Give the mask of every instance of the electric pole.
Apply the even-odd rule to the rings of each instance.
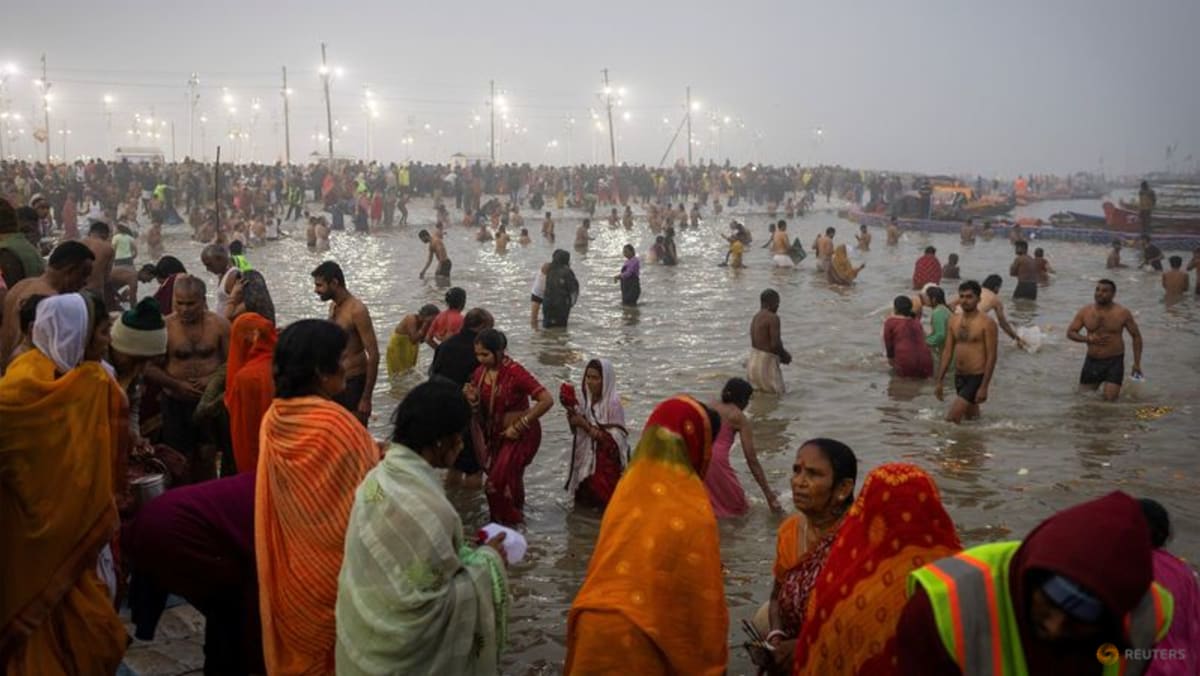
[[[495,137],[495,84],[493,79],[490,82],[490,145],[489,143],[491,164],[495,165],[496,160]]]
[[[690,86],[686,87],[686,108],[687,130],[687,160],[689,168],[692,164],[692,108],[690,92]]]
[[[285,165],[290,167],[290,129],[289,106],[289,93],[287,83],[287,73],[286,66],[282,66],[282,89],[281,93],[283,100],[284,126],[285,138]]]
[[[188,81],[189,97],[189,150],[188,157],[194,159],[195,155],[194,144],[194,132],[196,109],[199,100],[199,96],[197,90],[199,83],[198,73],[192,72]]]
[[[327,114],[328,152],[329,159],[332,165],[334,155],[334,149],[332,131],[333,131],[331,110],[330,93],[330,72],[326,60],[326,45],[323,41],[321,44],[322,66],[321,67],[323,78],[325,105]]]
[[[613,126],[612,107],[612,92],[609,81],[608,70],[606,67],[602,72],[604,77],[604,90],[606,99],[607,117],[609,130],[610,144],[610,157],[612,166],[616,168],[615,151],[615,131]]]
[[[41,57],[42,73],[42,98],[44,117],[44,125],[46,140],[45,142],[46,148],[45,156],[47,165],[50,165],[51,151],[51,136],[49,116],[49,98],[51,85],[47,78],[47,74],[46,57],[44,52]]]

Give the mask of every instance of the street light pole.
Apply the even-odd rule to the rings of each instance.
[[[282,66],[282,91],[284,120],[285,142],[285,165],[290,167],[290,127],[289,104],[289,93],[287,83],[287,73],[286,66]]]
[[[607,116],[609,131],[611,165],[616,168],[615,151],[615,132],[613,124],[612,111],[612,92],[609,81],[608,68],[602,70],[604,78],[604,88],[606,99]]]
[[[490,145],[489,143],[491,165],[495,165],[496,160],[495,139],[495,85],[494,80],[490,80]]]
[[[690,90],[690,84],[686,89],[686,108],[687,130],[687,160],[689,168],[692,164],[692,108]]]
[[[199,81],[198,74],[194,72],[190,75],[188,82],[189,94],[189,150],[188,157],[194,159],[195,155],[194,144],[194,129],[196,110],[199,98],[197,91]]]
[[[67,121],[62,119],[59,132],[62,139],[62,161],[65,165],[67,162],[67,137],[71,134],[71,130],[67,128]],[[47,144],[49,147],[50,140],[47,138]]]
[[[10,64],[0,67],[0,160],[4,160],[4,140],[8,134],[9,116],[9,102],[7,96],[7,83],[8,79],[13,73],[13,68]]]
[[[50,165],[51,147],[49,112],[49,95],[51,86],[47,78],[46,55],[43,53],[41,57],[42,71],[42,97],[44,117],[44,126],[46,138],[46,164]]]
[[[326,44],[322,41],[321,46],[323,83],[326,112],[327,113],[328,151],[329,160],[332,163],[334,157],[333,134],[333,127],[331,110],[330,91],[330,73],[326,59]]]

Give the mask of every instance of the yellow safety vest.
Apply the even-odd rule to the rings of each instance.
[[[1009,569],[1012,558],[1021,543],[1016,541],[982,545],[924,566],[907,576],[907,589],[909,596],[919,584],[929,599],[942,643],[965,676],[1029,676],[1010,590]],[[1130,647],[1141,650],[1143,655],[1167,634],[1171,624],[1174,604],[1172,595],[1161,585],[1154,583],[1135,609],[1123,619]],[[1127,660],[1118,653],[1110,663],[1104,662],[1103,676],[1141,676],[1150,660]]]

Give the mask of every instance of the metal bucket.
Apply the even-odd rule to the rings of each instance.
[[[136,479],[131,482],[135,493],[137,505],[142,506],[165,492],[166,488],[164,474],[156,473],[145,475]]]

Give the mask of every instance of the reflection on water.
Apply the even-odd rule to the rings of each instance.
[[[775,270],[763,249],[767,218],[744,216],[758,243],[746,250],[744,271],[721,268],[727,219],[679,233],[679,267],[643,266],[641,307],[622,308],[619,287],[610,280],[622,264],[621,247],[628,241],[643,255],[653,240],[643,222],[631,233],[597,224],[589,253],[571,257],[583,291],[566,330],[536,331],[529,324],[529,283],[554,248],[540,239],[525,248],[514,243],[504,257],[473,241],[473,230],[454,226],[446,236],[455,285],[467,290],[469,307],[486,306],[509,337],[510,353],[556,394],[560,382],[579,383],[586,360],[597,355],[612,359],[634,437],[656,401],[679,391],[714,399],[726,378],[744,375],[749,323],[765,286],[780,290],[783,339],[795,361],[784,369],[786,396],[755,395],[748,407],[762,464],[774,489],[787,497],[793,453],[802,440],[821,435],[845,440],[860,457],[860,479],[882,462],[901,460],[917,463],[932,472],[966,543],[1021,536],[1053,510],[1119,487],[1135,494],[1157,496],[1171,510],[1179,533],[1173,548],[1192,560],[1200,559],[1200,511],[1194,453],[1200,442],[1195,408],[1200,368],[1200,306],[1193,296],[1165,306],[1157,274],[1120,270],[1117,301],[1132,308],[1145,336],[1145,383],[1126,386],[1121,403],[1109,404],[1076,392],[1084,348],[1063,336],[1077,308],[1091,301],[1095,279],[1104,275],[1104,246],[1040,241],[1058,274],[1035,303],[1012,303],[1011,246],[1003,239],[962,248],[956,235],[905,234],[900,246],[888,247],[877,231],[874,250],[853,258],[867,264],[854,288],[834,287],[805,260],[797,270]],[[958,427],[942,421],[947,404],[934,399],[932,384],[893,379],[882,354],[881,327],[893,297],[908,290],[913,263],[927,244],[937,246],[939,258],[959,251],[964,278],[981,279],[991,271],[1003,275],[1010,319],[1017,326],[1037,325],[1047,336],[1037,354],[1026,354],[1001,335],[997,373],[981,419]],[[576,511],[563,490],[571,441],[561,409],[556,407],[544,420],[543,444],[527,473],[529,561],[513,568],[514,600],[505,673],[555,673],[562,661],[566,611],[582,580],[599,526],[598,514]],[[433,279],[416,279],[427,254],[414,233],[433,222],[427,205],[412,209],[412,228],[376,236],[336,233],[328,256],[344,266],[350,290],[369,305],[382,345],[402,316],[445,295]],[[722,525],[721,540],[732,619],[731,646],[742,641],[737,619],[751,614],[769,591],[777,518],[770,515],[737,450],[732,456],[753,507],[748,517]],[[313,293],[310,272],[325,256],[307,252],[301,236],[250,251],[249,258],[269,281],[281,323],[328,313]],[[376,386],[372,432],[385,437],[391,410],[427,369],[431,353],[422,347],[416,373]],[[792,222],[789,231],[806,243],[827,226],[838,228],[837,240],[845,241],[856,228],[826,212]],[[486,503],[480,493],[451,492],[469,533],[487,520]],[[177,236],[166,244],[192,271],[201,271],[198,246]],[[1138,407],[1170,405],[1175,410],[1155,420],[1138,420]],[[579,217],[557,216],[561,242],[569,243]],[[741,649],[734,648],[730,672],[745,672],[750,667]],[[1091,204],[1066,207],[1089,212]]]

